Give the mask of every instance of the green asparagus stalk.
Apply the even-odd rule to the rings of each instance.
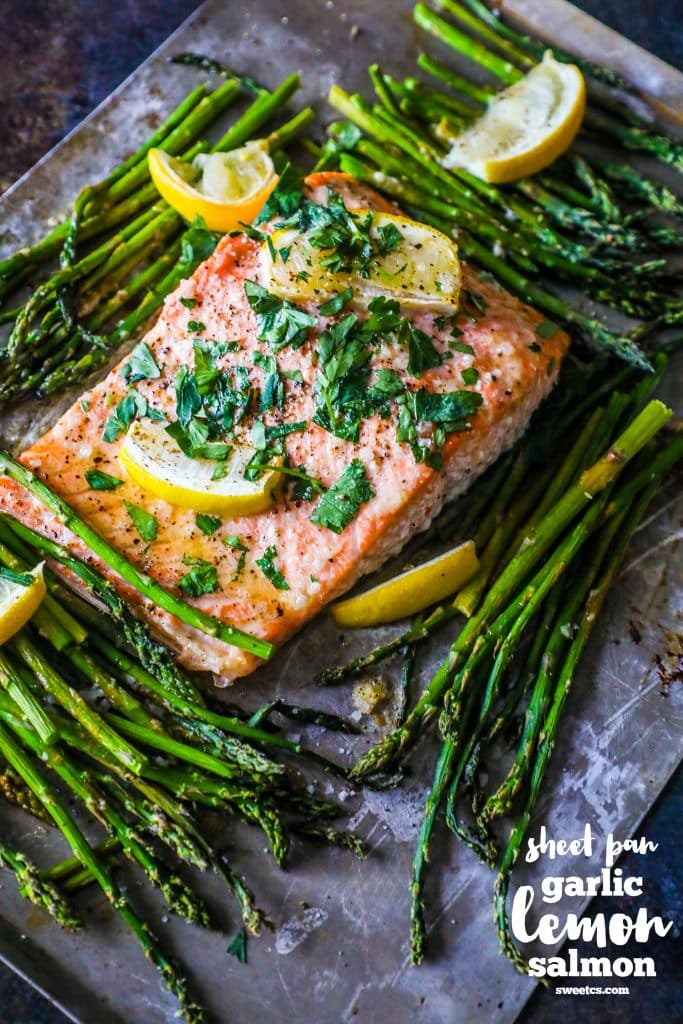
[[[47,747],[56,741],[58,733],[36,696],[25,685],[23,680],[10,661],[0,649],[0,684],[18,707],[24,717],[30,724],[43,744]]]
[[[74,914],[57,885],[43,876],[32,862],[22,853],[2,843],[0,847],[0,864],[12,871],[16,878],[21,895],[49,914],[62,927],[68,930],[74,930],[80,927],[81,922]]]
[[[599,571],[595,584],[588,593],[578,627],[559,673],[551,704],[545,718],[531,775],[529,791],[523,813],[511,832],[496,881],[494,893],[494,912],[502,950],[522,972],[527,973],[528,965],[514,943],[509,931],[506,904],[510,881],[510,874],[521,848],[555,742],[559,719],[571,686],[579,659],[616,575],[631,537],[652,497],[657,482],[655,479],[642,493],[624,520],[614,519],[612,528],[605,531],[597,546],[594,560]]]
[[[176,995],[187,1024],[202,1024],[204,1015],[188,994],[186,984],[174,965],[163,952],[156,938],[147,925],[137,914],[122,894],[110,872],[97,857],[59,797],[4,725],[0,724],[0,751],[35,793],[85,867],[90,870],[106,897],[137,937],[145,953],[157,967],[165,984]]]
[[[146,761],[145,756],[113,730],[103,718],[89,706],[81,694],[67,683],[33,642],[25,628],[19,632],[9,643],[10,650],[28,667],[45,691],[51,694],[59,704],[81,724],[97,742],[108,748],[123,765],[138,775],[143,771]]]
[[[206,634],[266,659],[271,656],[273,648],[268,642],[250,636],[242,631],[228,625],[189,605],[139,571],[72,510],[69,505],[34,474],[6,452],[0,452],[0,471],[26,488],[34,497],[54,514],[59,522],[82,540],[90,550],[145,598],[182,621]]]
[[[359,779],[378,770],[386,770],[412,744],[424,720],[433,715],[481,630],[494,621],[519,587],[567,527],[585,507],[617,478],[626,464],[652,439],[671,416],[671,412],[661,402],[650,402],[596,463],[582,474],[578,482],[571,487],[525,539],[516,555],[509,563],[488,592],[479,610],[468,622],[453,644],[448,656],[401,727],[392,732],[360,759],[350,774],[352,779]]]
[[[201,85],[193,90],[161,125],[157,131],[130,157],[116,168],[109,177],[111,183],[121,178],[133,167],[144,159],[149,149],[160,146],[173,130],[188,119],[199,102],[206,94],[206,88]],[[27,265],[31,267],[38,266],[61,248],[68,230],[69,222],[65,221],[52,231],[44,240],[29,248],[20,249],[16,253],[0,262],[0,279],[12,278],[23,267]],[[82,225],[82,237],[91,237],[86,225]]]

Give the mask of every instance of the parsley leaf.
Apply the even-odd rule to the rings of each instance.
[[[399,339],[407,345],[409,356],[407,369],[409,374],[418,377],[426,370],[441,365],[442,357],[428,336],[416,327],[409,320],[404,320],[399,331]]]
[[[203,513],[197,513],[195,519],[197,526],[205,535],[210,536],[222,525],[222,520],[218,517]]]
[[[378,226],[376,233],[377,235],[377,245],[380,255],[384,256],[395,250],[400,243],[404,240],[404,236],[392,222]]]
[[[105,423],[102,436],[105,442],[113,442],[117,440],[121,433],[125,433],[134,419],[148,414],[148,404],[146,399],[136,391],[130,391],[122,401],[118,403],[113,414],[109,416]]]
[[[259,398],[258,412],[265,412],[277,406],[281,407],[284,403],[284,384],[280,375],[275,357],[256,352],[253,357],[253,362],[264,371],[264,379]]]
[[[487,309],[487,304],[485,299],[480,293],[473,290],[463,288],[461,294],[464,300],[479,313],[484,314]]]
[[[195,308],[198,304],[198,300],[193,297],[181,297],[179,300],[182,305],[189,310]]]
[[[359,435],[360,421],[365,411],[365,386],[367,379],[371,354],[364,332],[358,329],[358,318],[353,314],[349,314],[341,320],[333,324],[319,336],[317,348],[318,366],[314,387],[316,406],[314,421],[325,429],[346,440],[356,441]]]
[[[94,490],[113,490],[122,484],[122,480],[105,472],[94,468],[90,468],[83,474],[89,486]]]
[[[338,314],[348,303],[351,299],[353,295],[352,289],[349,287],[329,300],[320,305],[318,309],[321,316],[330,317]]]
[[[266,548],[261,558],[255,560],[256,565],[260,568],[264,575],[276,589],[283,590],[289,590],[290,588],[284,576],[275,568],[273,560],[278,555],[275,547],[272,545]]]
[[[258,339],[266,342],[274,353],[290,344],[296,350],[305,342],[308,329],[316,323],[313,316],[294,306],[288,300],[282,300],[271,294],[255,281],[245,280],[244,287],[247,299],[255,313],[259,330]]]
[[[131,351],[129,359],[123,368],[119,371],[119,375],[131,383],[145,379],[155,379],[159,377],[161,372],[149,347],[146,342],[142,341]]]
[[[247,936],[245,928],[241,928],[233,938],[227,947],[226,952],[227,954],[235,957],[242,964],[246,963],[247,959]]]
[[[185,554],[182,559],[183,564],[193,566],[181,579],[178,585],[188,596],[197,597],[207,593],[214,593],[218,588],[218,577],[216,567],[204,559]]]
[[[151,542],[156,540],[158,532],[158,524],[156,518],[145,510],[124,499],[124,505],[135,528],[142,539],[146,542]]]
[[[455,351],[470,355],[474,355],[475,353],[474,349],[471,345],[466,343],[453,340],[449,342],[449,348],[453,351]]]
[[[283,169],[276,187],[272,192],[253,223],[257,225],[270,221],[277,216],[287,218],[296,213],[303,199],[302,185],[304,175],[293,167],[289,162]]]
[[[187,328],[190,332],[195,333],[201,333],[205,331],[206,327],[204,323],[194,320],[190,320],[187,324]]]
[[[196,216],[189,229],[185,231],[181,238],[181,257],[182,263],[178,267],[178,279],[187,278],[198,264],[206,260],[214,251],[221,237],[221,234],[209,231],[205,221],[200,216]]]
[[[364,464],[359,459],[354,459],[321,499],[310,520],[319,526],[327,528],[339,534],[351,523],[358,513],[362,504],[368,502],[376,493],[366,476]]]
[[[475,367],[470,367],[465,369],[461,373],[462,379],[464,384],[469,386],[475,384],[479,378],[479,374]]]
[[[308,421],[299,421],[294,423],[274,425],[266,427],[265,434],[266,443],[278,439],[282,438],[290,434],[305,431],[308,425]]]
[[[208,442],[208,435],[209,429],[207,423],[193,418],[185,429],[179,421],[174,421],[165,428],[167,433],[178,445],[185,455],[191,458],[203,458],[213,460],[219,463],[224,463],[233,451],[232,446],[222,442]],[[213,479],[219,478],[214,475]]]
[[[246,557],[249,550],[248,546],[236,535],[230,535],[223,538],[223,544],[240,553],[237,561],[235,572],[232,578],[233,583],[239,578],[244,568]]]
[[[411,397],[416,419],[420,421],[428,421],[439,424],[445,424],[460,423],[476,412],[483,400],[481,395],[476,392],[462,390],[439,394],[426,391],[419,391],[412,393]]]
[[[176,413],[178,420],[184,427],[188,426],[191,420],[202,408],[202,399],[197,384],[196,376],[185,365],[181,366],[174,380],[174,386],[176,401]]]

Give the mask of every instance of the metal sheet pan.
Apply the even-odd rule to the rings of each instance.
[[[359,805],[348,799],[354,825],[371,841],[372,854],[363,866],[339,851],[295,849],[289,871],[277,872],[256,837],[237,825],[229,834],[236,864],[253,880],[276,931],[251,944],[246,968],[225,954],[225,934],[207,934],[165,917],[161,905],[132,877],[130,883],[155,928],[182,959],[207,1006],[219,1021],[295,1022],[386,1024],[513,1021],[534,987],[499,956],[491,918],[492,876],[466,851],[443,839],[435,845],[429,895],[430,959],[419,971],[409,967],[406,946],[410,863],[435,751],[427,742],[418,750],[410,782],[397,792],[368,794]],[[577,678],[535,822],[567,837],[590,822],[599,836],[632,834],[680,760],[683,749],[683,694],[680,687],[662,697],[654,656],[667,654],[680,627],[682,498],[669,487],[638,534]],[[411,0],[384,4],[377,0],[329,0],[317,3],[253,0],[248,6],[210,0],[66,141],[29,172],[0,202],[4,247],[10,249],[56,218],[80,187],[101,175],[147,134],[150,117],[170,110],[195,80],[191,70],[167,68],[168,53],[190,48],[224,57],[272,85],[293,69],[304,73],[301,102],[314,102],[324,119],[331,116],[322,99],[332,81],[367,92],[366,66],[375,59],[398,73],[412,69],[419,42],[410,18]],[[88,925],[83,934],[68,937],[18,897],[11,881],[0,889],[0,957],[28,977],[75,1020],[88,1024],[160,1024],[174,1020],[175,1007],[132,939],[104,902],[91,895],[84,902]],[[648,91],[683,114],[683,76],[560,0],[506,0],[505,8],[581,52],[610,59]],[[230,695],[251,703],[274,693],[348,713],[351,707],[348,688],[322,692],[311,686],[322,652],[338,651],[340,660],[369,645],[369,637],[341,638],[323,617],[284,649],[273,667],[240,684]],[[58,860],[66,851],[53,832],[2,806],[2,831],[28,848],[42,864]],[[0,422],[3,442],[21,445],[52,422],[73,396],[52,405],[27,407]],[[420,670],[424,678],[446,646],[444,637],[422,659]],[[350,743],[313,736],[336,755],[352,755]],[[636,621],[643,638],[637,646],[629,638],[629,621]],[[223,908],[226,934],[237,927],[231,908]],[[221,908],[224,896],[208,881],[207,893]],[[666,398],[676,398],[675,375],[670,374]]]

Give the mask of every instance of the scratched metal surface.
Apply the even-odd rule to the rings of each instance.
[[[435,845],[429,896],[430,960],[418,971],[407,965],[406,946],[410,862],[436,748],[427,742],[419,748],[409,784],[392,793],[368,794],[361,803],[344,791],[354,826],[371,841],[372,852],[365,865],[338,851],[296,848],[287,873],[275,870],[256,836],[237,826],[227,834],[235,863],[252,882],[276,929],[250,945],[247,967],[225,955],[226,937],[237,927],[234,912],[211,881],[205,887],[220,913],[225,933],[209,934],[165,918],[161,905],[132,877],[133,894],[168,946],[176,951],[216,1021],[337,1023],[357,1020],[367,1024],[454,1024],[513,1021],[534,987],[499,956],[491,918],[492,876],[466,851],[441,837]],[[590,821],[598,835],[631,835],[682,757],[683,687],[662,696],[654,658],[675,651],[681,629],[681,495],[670,485],[637,535],[576,681],[535,822],[569,838]],[[409,16],[411,1],[386,5],[368,0],[320,3],[257,1],[239,7],[212,0],[63,144],[21,180],[0,203],[4,248],[9,249],[58,215],[80,186],[98,177],[148,133],[148,115],[169,110],[195,81],[193,73],[165,65],[166,54],[191,47],[224,58],[273,85],[292,69],[305,72],[305,85],[296,102],[315,102],[325,119],[331,115],[319,101],[332,82],[367,91],[365,68],[375,58],[397,72],[410,70],[419,42]],[[75,1020],[95,1024],[168,1024],[176,1009],[130,936],[102,901],[89,894],[83,904],[88,926],[81,935],[67,936],[17,897],[13,882],[1,879],[0,956],[42,988]],[[508,0],[507,6],[591,56],[609,56],[646,89],[681,110],[683,76],[559,0]],[[272,693],[351,714],[349,690],[319,691],[310,684],[317,667],[334,657],[347,658],[383,634],[343,640],[324,617],[285,648],[273,667],[237,687],[230,695],[251,704]],[[66,851],[53,832],[1,807],[3,833],[30,849],[42,864],[58,860]],[[71,400],[69,395],[52,407],[32,406],[0,421],[3,442],[20,445],[44,429]],[[326,751],[344,759],[356,754],[367,741],[327,740]],[[419,673],[424,680],[445,649],[445,637],[424,657]],[[677,401],[676,375],[672,371],[664,394],[669,401]],[[629,622],[636,622],[642,636],[639,645],[629,639]]]

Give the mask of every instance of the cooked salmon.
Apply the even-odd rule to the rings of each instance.
[[[410,538],[427,527],[445,503],[466,490],[475,478],[523,433],[535,408],[553,387],[568,340],[562,331],[536,333],[543,316],[463,265],[463,287],[477,297],[476,308],[458,320],[459,344],[454,346],[450,326],[427,311],[409,313],[412,323],[427,335],[444,360],[415,377],[408,373],[406,348],[394,340],[383,341],[373,354],[372,378],[382,369],[395,370],[407,387],[437,394],[463,389],[463,372],[472,367],[478,372],[464,378],[483,400],[465,428],[446,435],[440,469],[416,460],[410,445],[397,439],[397,409],[363,418],[357,440],[344,440],[313,422],[316,340],[329,321],[313,305],[303,307],[316,318],[300,348],[284,347],[276,354],[285,389],[285,405],[263,415],[265,423],[304,422],[306,427],[286,436],[284,442],[289,462],[330,487],[355,459],[361,462],[372,493],[341,533],[315,523],[311,517],[320,498],[297,498],[287,489],[269,511],[224,521],[210,536],[198,527],[194,512],[157,500],[126,479],[116,456],[122,440],[104,441],[103,426],[130,387],[120,372],[129,357],[83,397],[42,438],[22,455],[22,461],[50,484],[74,509],[134,564],[171,590],[176,590],[192,559],[202,559],[217,569],[217,590],[188,600],[222,620],[280,646],[330,602],[399,551]],[[222,239],[212,256],[165,301],[162,312],[145,338],[161,374],[134,385],[150,406],[171,420],[175,418],[174,380],[181,366],[191,367],[198,322],[202,327],[201,337],[225,344],[221,366],[244,366],[257,395],[266,370],[252,361],[255,353],[269,354],[245,290],[245,281],[261,281],[261,242],[243,234]],[[253,656],[205,636],[149,604],[85,550],[84,546],[19,486],[7,479],[0,480],[0,507],[97,564],[177,653],[185,667],[213,671],[221,682],[250,673],[259,663]],[[337,189],[348,209],[394,209],[378,195],[344,175],[316,174],[307,178],[308,197],[324,205],[329,188]],[[154,515],[158,524],[156,540],[144,542],[125,510],[125,500]],[[124,480],[114,490],[93,490],[84,474],[93,467]],[[265,552],[289,589],[278,588],[262,569]],[[252,413],[238,427],[248,441]]]

